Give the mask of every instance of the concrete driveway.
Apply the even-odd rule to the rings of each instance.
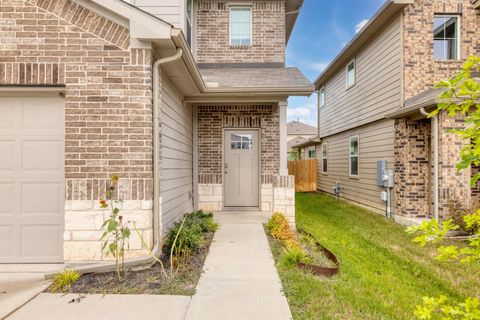
[[[10,314],[28,302],[48,287],[50,283],[43,278],[43,273],[54,270],[58,270],[62,266],[57,264],[53,265],[34,265],[0,264],[0,319],[4,319]]]

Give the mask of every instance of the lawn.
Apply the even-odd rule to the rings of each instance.
[[[340,262],[340,273],[331,279],[319,278],[296,269],[277,264],[281,279],[295,320],[304,319],[413,319],[413,311],[423,296],[437,296],[444,294],[459,302],[468,296],[480,297],[480,269],[478,265],[468,267],[454,263],[442,263],[434,260],[435,250],[428,248],[422,248],[412,242],[410,237],[405,232],[405,227],[389,222],[383,217],[367,210],[323,194],[296,194],[296,225],[311,233],[324,245],[336,254]],[[276,259],[283,253],[278,243],[272,243],[273,252]]]

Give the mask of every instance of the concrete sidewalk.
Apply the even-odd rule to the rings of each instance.
[[[283,320],[293,319],[286,299],[282,292],[282,287],[262,224],[267,217],[258,213],[232,212],[216,214],[216,219],[220,224],[220,230],[216,233],[204,266],[204,272],[197,287],[197,292],[193,297],[187,313],[186,320],[213,320],[217,319],[232,320],[246,319],[250,320],[261,319]]]

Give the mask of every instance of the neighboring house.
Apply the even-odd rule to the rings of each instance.
[[[387,204],[380,198],[380,193],[386,189],[377,186],[377,160],[387,160],[388,169],[394,170],[394,181],[392,209],[399,220],[437,216],[444,219],[448,214],[449,201],[458,200],[465,206],[475,205],[479,194],[469,187],[470,169],[457,173],[455,166],[462,143],[445,129],[463,125],[461,119],[453,120],[443,113],[438,116],[439,134],[435,135],[435,121],[424,115],[422,107],[432,110],[438,93],[430,89],[436,81],[455,74],[469,55],[480,55],[480,14],[477,1],[463,0],[413,0],[405,1],[389,0],[342,51],[316,80],[315,84],[319,94],[319,131],[321,143],[317,145],[317,157],[319,164],[318,189],[331,193],[336,183],[340,184],[342,197],[384,212]],[[436,140],[439,145],[439,152],[435,151]]]
[[[291,147],[298,145],[307,141],[312,138],[318,136],[318,132],[317,128],[301,122],[297,120],[298,121],[291,121],[287,123],[287,142],[289,158],[295,158],[297,159],[301,157],[298,149],[294,149]]]
[[[294,185],[287,171],[287,98],[292,95],[309,96],[314,88],[298,69],[284,67],[285,47],[301,6],[302,0],[240,2],[236,1],[178,0],[148,0],[127,2],[116,0],[0,0],[0,162],[0,263],[84,261],[102,260],[100,227],[110,212],[99,208],[98,200],[104,197],[111,175],[120,177],[118,196],[123,202],[122,214],[125,221],[134,221],[149,245],[158,244],[164,232],[186,212],[196,209],[213,211],[230,210],[283,211],[292,219],[294,215]],[[137,238],[132,236],[129,257],[146,254]]]
[[[298,159],[301,160],[316,159],[316,145],[322,140],[320,140],[317,135],[316,137],[308,139],[303,139],[295,144],[291,145],[292,151],[292,152],[296,152],[298,156]]]

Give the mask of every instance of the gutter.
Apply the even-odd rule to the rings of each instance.
[[[162,247],[160,235],[160,201],[159,160],[160,142],[159,144],[160,105],[159,92],[161,83],[160,78],[161,71],[160,67],[165,64],[173,62],[181,58],[183,54],[183,49],[177,48],[174,55],[156,60],[153,66],[153,84],[152,88],[153,94],[153,106],[152,110],[153,116],[153,171],[153,215],[152,219],[153,224],[154,244],[152,252],[155,257],[160,257]],[[115,261],[105,262],[70,268],[81,274],[110,272],[115,270]],[[151,255],[133,259],[129,259],[124,262],[124,268],[132,268],[145,266],[154,264],[156,260]],[[50,279],[66,268],[44,274],[44,279]]]
[[[433,192],[434,213],[434,217],[438,222],[439,216],[439,135],[438,116],[431,116],[432,122],[431,133],[434,145],[433,159],[434,165],[434,171]],[[426,111],[424,107],[420,107],[420,113],[428,117],[431,114]]]

